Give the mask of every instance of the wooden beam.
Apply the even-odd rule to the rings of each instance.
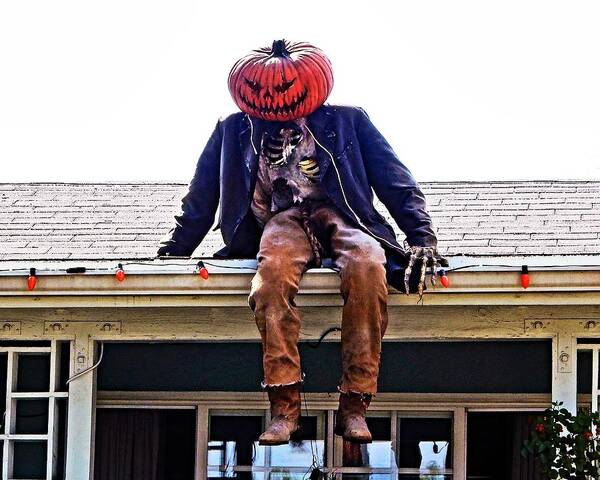
[[[466,408],[462,407],[457,407],[453,409],[454,422],[453,423],[454,427],[452,440],[453,456],[453,474],[452,478],[456,480],[466,480],[467,476],[467,453],[466,449],[467,443],[467,421]]]
[[[150,307],[123,309],[119,308],[66,308],[0,309],[0,339],[27,340],[73,340],[77,331],[86,332],[96,339],[126,341],[171,340],[212,341],[259,341],[259,336],[251,311],[246,307],[195,307]],[[383,341],[524,338],[551,338],[558,331],[569,331],[578,337],[600,338],[600,305],[576,306],[535,306],[426,306],[422,307],[392,306],[388,307],[389,325]],[[327,328],[340,325],[341,307],[301,307],[302,322],[301,340],[315,340]],[[21,326],[19,332],[2,332],[2,322],[18,322]],[[338,339],[334,333],[328,340]]]
[[[457,408],[466,408],[470,410],[486,409],[509,410],[515,409],[542,410],[548,407],[551,401],[551,394],[478,394],[436,393],[385,393],[377,393],[373,400],[369,410],[378,411],[403,410],[426,411],[448,411]],[[164,406],[206,405],[213,409],[225,409],[238,408],[263,410],[268,408],[268,400],[263,392],[198,392],[146,391],[142,392],[122,391],[98,391],[97,396],[98,405],[107,406],[147,405]],[[336,409],[338,400],[338,393],[314,393],[308,392],[304,395],[310,409]],[[589,396],[579,397],[579,401],[589,401]]]
[[[205,480],[207,476],[208,445],[209,425],[209,410],[207,405],[198,405],[196,411],[196,440],[195,463],[195,480]]]

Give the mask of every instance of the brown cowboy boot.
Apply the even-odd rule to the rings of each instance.
[[[368,428],[365,418],[366,411],[371,401],[371,395],[350,392],[348,393],[340,393],[339,404],[334,432],[345,440],[356,443],[372,443],[372,436]]]
[[[298,428],[301,409],[301,383],[296,383],[291,385],[277,386],[268,388],[268,392],[271,408],[271,421],[264,432],[259,436],[259,445],[279,445],[288,443],[290,439],[290,435],[295,432]]]

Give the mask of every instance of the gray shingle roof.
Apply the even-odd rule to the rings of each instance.
[[[187,190],[187,185],[167,183],[142,183],[60,184],[31,183],[27,184],[0,184],[0,260],[27,260],[124,259],[154,257],[160,239],[173,224],[173,215],[178,212],[181,198]],[[448,255],[491,256],[522,255],[600,255],[600,181],[531,181],[527,182],[446,182],[422,183],[437,232],[442,253]],[[212,232],[196,251],[196,255],[209,256],[221,246],[220,232]],[[383,215],[390,216],[379,203]]]

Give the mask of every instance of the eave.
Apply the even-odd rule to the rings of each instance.
[[[126,267],[127,275],[125,281],[119,283],[114,276],[113,263],[103,265],[96,262],[85,274],[64,274],[64,267],[73,265],[61,263],[63,272],[55,266],[40,271],[35,291],[27,291],[26,273],[21,262],[13,266],[14,270],[0,274],[0,308],[92,307],[230,307],[247,306],[247,299],[254,270],[254,262],[211,261],[209,280],[203,280],[193,271],[196,261],[188,260],[174,265],[155,261],[136,266],[132,263]],[[451,269],[470,264],[470,268],[449,272],[450,286],[446,289],[438,283],[436,287],[429,286],[421,303],[415,294],[408,296],[390,288],[389,306],[532,305],[600,305],[600,268],[596,265],[597,257],[568,262],[561,257],[560,262],[555,258],[512,258],[509,265],[506,259],[475,259],[459,258],[451,260]],[[302,280],[297,304],[309,306],[338,306],[343,303],[339,295],[339,278],[336,272],[327,268],[309,270]],[[529,264],[531,283],[529,288],[523,289],[520,283],[520,264]]]

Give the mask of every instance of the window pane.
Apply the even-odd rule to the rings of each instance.
[[[208,478],[231,477],[250,480],[248,479],[264,480],[264,474],[259,472],[253,474],[248,467],[265,467],[264,449],[258,447],[257,440],[263,429],[264,419],[263,415],[211,415],[209,425],[208,460]],[[239,466],[247,467],[244,469],[233,469]]]
[[[50,370],[50,354],[18,354],[18,365],[17,386],[16,391],[21,392],[49,392]]]
[[[46,460],[47,446],[45,441],[16,441],[14,444],[14,470],[13,477],[25,479],[46,479]]]
[[[359,444],[343,441],[343,467],[350,467],[391,468],[394,462],[391,441],[391,422],[389,417],[367,417],[367,424],[373,436],[373,442],[370,444]]]
[[[35,399],[33,400],[18,400],[16,403],[16,418],[15,433],[20,434],[44,434],[48,433],[48,421],[49,399]]]
[[[469,412],[467,423],[467,479],[503,480],[514,478],[515,472],[520,480],[530,480],[542,478],[540,465],[533,456],[522,456],[521,451],[525,439],[529,438],[531,415],[535,416],[538,413],[512,412]]]
[[[305,479],[307,471],[312,464],[325,465],[325,415],[301,416],[299,431],[293,434],[289,444],[276,446],[258,446],[258,438],[263,431],[264,419],[263,415],[212,415],[210,419],[210,429],[208,449],[208,478],[233,478],[263,480],[267,477],[271,480],[282,479]]]
[[[398,449],[399,459],[398,468],[416,468],[427,471],[432,474],[452,466],[451,440],[452,432],[452,418],[403,418],[399,417],[398,422],[399,433],[398,438],[399,445]]]
[[[8,358],[6,353],[0,353],[0,412],[5,412],[6,408],[6,399],[7,377],[7,360]],[[0,430],[3,435],[4,431],[4,426]]]
[[[59,377],[57,387],[57,391],[65,392],[69,390],[68,389],[67,381],[70,375],[70,342],[59,342],[58,346],[60,354],[60,361],[57,366],[59,369]]]
[[[325,440],[324,417],[310,416],[303,416],[300,420],[300,429],[292,435],[291,442],[287,445],[283,445],[270,447],[270,465],[273,467],[302,467],[305,471],[309,465],[315,464],[321,466],[325,465]]]
[[[182,409],[126,408],[98,408],[96,414],[95,471],[95,480],[116,480],[116,472],[121,472],[123,479],[144,479],[151,478],[174,480],[191,480],[194,475],[196,416],[194,409]]]

